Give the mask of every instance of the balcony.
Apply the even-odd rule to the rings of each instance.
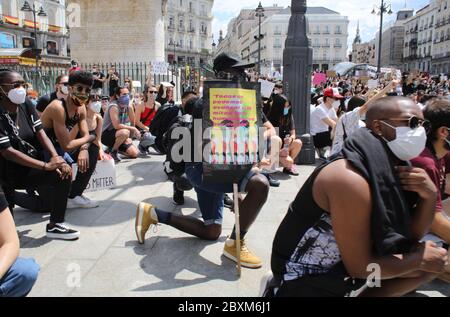
[[[311,33],[314,35],[319,35],[322,33],[320,31],[316,31]]]
[[[175,30],[175,26],[173,25],[168,25],[167,28],[169,31],[174,31]]]
[[[194,28],[190,28],[189,30],[188,28],[188,33],[195,33],[196,31],[196,29]]]
[[[313,44],[312,47],[315,48],[319,48],[322,46],[319,44]]]
[[[272,34],[276,36],[281,36],[282,34],[282,32],[280,31],[276,31]]]
[[[341,35],[344,33],[341,31],[335,31],[335,33],[333,34],[337,35]]]
[[[341,48],[344,46],[341,44],[336,44],[335,43],[334,48]]]
[[[323,34],[326,35],[330,35],[330,31],[324,31]]]
[[[321,46],[324,48],[329,48],[332,46],[329,44],[325,44]]]

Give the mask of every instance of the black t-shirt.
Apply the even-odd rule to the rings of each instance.
[[[94,80],[93,87],[91,88],[95,89],[99,89],[103,88],[103,82],[99,80]],[[94,76],[98,76],[100,79],[104,79],[105,77],[105,75],[103,73],[99,72],[95,73],[93,73]]]
[[[111,76],[112,78],[111,74],[108,74],[107,77],[108,81],[109,79],[111,80],[109,81],[109,85],[110,91],[111,91],[118,87],[119,85],[119,80],[111,79],[110,78]],[[113,74],[118,78],[119,78],[119,74],[116,72]]]
[[[45,95],[40,98],[39,99],[36,108],[40,113],[44,112],[48,105],[53,101],[57,99],[58,99],[57,94],[58,93],[54,92],[49,95]]]
[[[37,148],[39,147],[39,143],[36,137],[36,132],[37,132],[43,129],[42,123],[39,116],[36,111],[32,103],[27,99],[25,103],[19,106],[17,114],[9,114],[12,121],[16,122],[18,116],[19,135],[21,139],[27,142]],[[0,149],[6,149],[12,146],[11,142],[9,137],[11,129],[5,124],[9,124],[3,120],[0,120]]]

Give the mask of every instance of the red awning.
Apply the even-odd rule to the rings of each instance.
[[[34,28],[35,26],[34,22],[29,20],[24,20],[24,26],[31,28]],[[38,22],[36,22],[36,28],[40,29],[38,28],[40,28],[40,23]]]
[[[19,25],[19,18],[6,15],[4,15],[5,22],[10,24]]]
[[[62,28],[58,26],[53,25],[49,25],[48,27],[48,31],[51,32],[60,33],[62,30]]]

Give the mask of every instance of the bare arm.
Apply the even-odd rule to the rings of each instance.
[[[138,106],[137,106],[135,118],[135,126],[143,130],[147,131],[150,129],[144,125],[140,120],[143,110],[145,107],[146,106],[142,104]]]
[[[19,240],[13,218],[9,209],[7,209],[0,213],[0,280],[4,277],[16,260],[19,255],[19,246],[20,248]]]
[[[102,151],[102,147],[103,147],[101,142],[101,138],[103,125],[103,119],[100,115],[96,115],[97,123],[96,134],[97,136],[94,142],[92,142],[100,148],[100,151]]]
[[[46,134],[44,130],[39,130],[41,131],[36,132],[36,137],[37,135],[38,140],[45,150],[49,153],[51,157],[59,156],[59,155],[56,151],[55,147]]]
[[[393,256],[379,257],[372,254],[373,246],[371,236],[371,228],[372,198],[369,185],[366,180],[355,171],[344,161],[338,161],[323,170],[317,179],[314,190],[315,200],[326,210],[330,210],[335,237],[345,266],[350,275],[355,278],[366,279],[372,272],[368,271],[369,264],[377,263],[381,268],[381,279],[389,279],[402,276],[420,269],[421,260],[418,253],[409,254],[400,258]]]
[[[385,88],[372,98],[365,103],[361,108],[359,111],[359,114],[362,115],[367,112],[370,106],[377,100],[383,97],[392,90],[392,89],[394,82],[390,82]],[[372,90],[367,93],[370,94]]]
[[[86,133],[87,127],[87,123],[84,132],[80,126],[80,132],[83,138],[75,139],[71,139],[71,136],[65,124],[65,115],[63,107],[52,107],[51,111],[49,114],[53,123],[53,128],[58,141],[62,148],[66,152],[72,152],[76,150],[86,143],[92,142],[92,140],[88,133]]]
[[[118,106],[112,106],[110,110],[110,116],[112,124],[113,125],[115,130],[119,130],[126,129],[132,131],[134,131],[135,128],[134,127],[125,125],[120,123],[119,118],[119,111],[117,107]]]
[[[322,121],[333,129],[335,128],[336,124],[337,123],[333,120],[329,118],[324,118],[326,119],[322,119]]]
[[[441,213],[443,212],[437,212],[434,218],[434,220],[431,227],[431,232],[438,236],[447,242],[447,244],[450,243],[450,221]]]

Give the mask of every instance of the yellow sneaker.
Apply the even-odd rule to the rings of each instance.
[[[158,218],[153,205],[145,203],[140,203],[137,208],[135,228],[137,238],[140,244],[145,244],[145,236],[151,225],[158,225]]]
[[[242,267],[253,269],[257,269],[262,267],[262,263],[261,259],[252,253],[247,247],[245,241],[241,241],[241,248],[240,252],[241,262]],[[227,239],[226,243],[225,241],[224,251],[223,253],[225,257],[237,263],[237,250],[236,241],[231,239]]]

